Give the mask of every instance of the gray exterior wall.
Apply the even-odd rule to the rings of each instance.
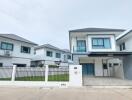
[[[132,80],[132,56],[128,56],[124,58],[123,63],[124,69],[124,73],[125,79],[127,79]]]

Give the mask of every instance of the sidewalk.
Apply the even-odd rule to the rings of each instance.
[[[88,87],[82,88],[71,88],[61,89],[55,88],[51,89],[41,88],[16,88],[0,87],[0,100],[132,100],[132,89],[100,89],[86,88]]]

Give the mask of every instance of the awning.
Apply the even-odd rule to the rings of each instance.
[[[119,51],[121,52],[90,52],[89,51],[88,56],[96,57],[96,56],[100,57],[98,56],[108,57],[119,56],[117,57],[121,56],[119,57],[132,55],[132,52],[125,52]]]

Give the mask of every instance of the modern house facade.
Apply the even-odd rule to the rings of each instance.
[[[32,66],[36,66],[47,65],[53,65],[68,66],[71,62],[72,64],[72,60],[71,56],[72,58],[70,51],[65,49],[61,49],[52,45],[48,44],[43,44],[45,45],[38,46],[35,48],[35,52],[36,52],[35,56],[33,58],[32,62]]]
[[[116,38],[117,44],[117,48],[119,51],[132,52],[132,30],[127,30],[127,31],[120,35]],[[124,74],[125,78],[132,80],[132,55],[125,57],[123,61],[124,70]]]
[[[0,67],[5,66],[10,66],[17,65],[19,68],[19,66],[23,67],[30,66],[31,60],[34,55],[34,47],[38,45],[37,44],[23,38],[19,36],[12,34],[0,34]]]
[[[78,64],[82,65],[82,72],[83,76],[89,76],[108,77],[112,77],[124,79],[125,77],[124,72],[124,68],[123,61],[124,63],[124,58],[132,54],[131,51],[132,50],[125,52],[127,51],[119,51],[118,48],[116,38],[117,37],[121,34],[125,32],[125,30],[121,29],[115,29],[97,28],[84,28],[86,29],[81,29],[73,30],[69,31],[69,35],[70,49],[73,56],[73,60],[74,64]]]

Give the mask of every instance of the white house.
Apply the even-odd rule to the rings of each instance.
[[[132,52],[130,51],[120,51],[118,50],[118,46],[116,46],[116,37],[126,31],[122,29],[116,29],[98,28],[86,28],[84,29],[71,30],[70,29],[69,34],[70,50],[73,56],[73,60],[74,64],[78,64],[82,65],[82,70],[83,76],[90,77],[88,76],[110,77],[114,77],[123,79],[125,78],[124,76],[123,59],[127,56],[132,54]]]
[[[34,47],[38,45],[37,44],[23,38],[14,34],[0,34],[0,64],[1,68],[3,66],[13,66],[14,64],[18,66],[24,67],[26,66],[30,66],[30,64],[31,60],[34,55]]]
[[[132,30],[128,30],[126,31],[120,35],[116,38],[117,44],[117,48],[119,51],[132,52]],[[124,69],[124,74],[125,78],[130,79],[132,80],[132,55],[128,56],[126,56],[123,61]]]
[[[32,62],[32,66],[36,66],[47,65],[58,65],[58,64],[62,66],[68,66],[69,63],[72,63],[72,59],[71,61],[72,57],[70,51],[68,50],[61,49],[57,47],[53,46],[49,44],[45,44],[40,46],[39,46],[35,48],[35,52],[36,54],[33,59]]]

